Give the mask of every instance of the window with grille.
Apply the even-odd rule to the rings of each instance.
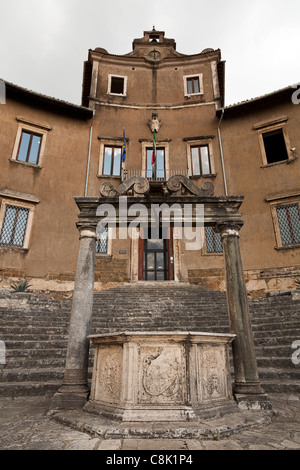
[[[216,232],[213,227],[205,227],[205,231],[206,249],[206,253],[222,253],[223,251],[222,246],[221,237],[220,233]]]
[[[276,212],[279,225],[280,234],[281,238],[281,242],[283,246],[288,245],[293,245],[300,244],[300,216],[299,203],[283,205],[276,207]]]
[[[5,211],[1,232],[0,237],[0,245],[5,245],[12,246],[23,247],[29,212],[29,209],[23,207],[19,207],[11,205],[7,205]]]
[[[100,233],[97,233],[96,248],[96,253],[101,254],[107,254],[108,248],[108,227],[103,227]]]
[[[19,147],[17,157],[16,159],[21,162],[31,163],[34,164],[38,164],[39,157],[42,139],[42,135],[31,132],[27,130],[23,130],[22,133]]]

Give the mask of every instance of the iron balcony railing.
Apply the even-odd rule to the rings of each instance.
[[[132,177],[136,176],[145,178],[152,182],[162,182],[166,181],[171,177],[175,175],[181,175],[189,177],[188,170],[186,169],[126,169],[122,171],[122,176],[121,174],[122,182]]]

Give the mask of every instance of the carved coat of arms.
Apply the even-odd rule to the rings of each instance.
[[[156,113],[152,113],[152,119],[149,119],[148,121],[150,128],[153,134],[153,132],[156,132],[156,134],[159,130],[161,126],[161,121],[158,117],[158,114]]]

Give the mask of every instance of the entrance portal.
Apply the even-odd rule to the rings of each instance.
[[[143,235],[140,239],[139,248],[139,280],[150,281],[159,281],[174,280],[174,268],[173,245],[173,230],[169,227],[167,233],[163,234],[161,226],[156,236],[158,238],[152,238],[151,229],[149,228],[143,228]]]

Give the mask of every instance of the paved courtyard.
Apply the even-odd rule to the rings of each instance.
[[[75,450],[134,451],[151,450],[180,451],[215,450],[300,450],[300,400],[271,396],[274,414],[270,416],[265,412],[250,411],[242,412],[240,418],[232,415],[226,417],[202,422],[198,427],[193,423],[182,425],[166,423],[162,424],[157,424],[155,429],[152,423],[141,423],[128,427],[124,423],[118,424],[87,413],[77,412],[63,412],[56,415],[49,414],[50,404],[50,399],[41,397],[6,398],[0,398],[0,450]]]

